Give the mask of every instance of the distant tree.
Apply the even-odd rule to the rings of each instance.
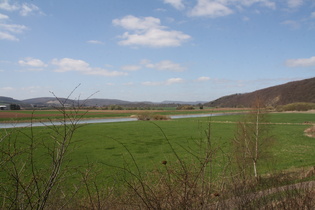
[[[10,109],[13,110],[20,110],[21,109],[20,105],[16,104],[10,104]]]

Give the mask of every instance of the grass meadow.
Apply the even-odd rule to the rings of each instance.
[[[158,170],[158,174],[165,174],[160,179],[164,180],[166,175],[171,176],[168,180],[179,179],[179,183],[187,183],[181,179],[195,170],[185,169],[198,164],[207,150],[213,151],[213,157],[209,166],[212,174],[219,179],[227,165],[231,164],[232,155],[232,140],[235,134],[238,122],[243,120],[244,114],[230,115],[194,118],[187,118],[159,121],[139,121],[108,123],[87,124],[79,125],[78,129],[73,133],[72,140],[62,166],[62,171],[69,171],[61,177],[68,178],[63,183],[63,190],[75,191],[75,186],[86,184],[87,189],[81,197],[89,196],[89,205],[93,205],[95,197],[90,194],[100,193],[100,189],[111,189],[102,186],[114,186],[118,189],[127,183],[138,194],[138,186],[126,181],[130,178],[138,178],[141,185],[145,183],[144,175]],[[314,113],[270,113],[268,116],[270,129],[269,133],[274,139],[270,157],[259,162],[258,167],[259,174],[263,175],[285,171],[292,171],[315,166],[315,139],[304,135],[304,130],[315,123]],[[55,151],[48,149],[55,147],[57,141],[51,140],[58,130],[57,136],[68,136],[62,129],[52,126],[42,127],[6,129],[0,129],[1,138],[10,132],[9,141],[1,142],[2,155],[7,152],[3,157],[15,158],[21,153],[20,158],[12,163],[19,168],[25,168],[25,175],[19,179],[29,182],[27,176],[38,170],[50,168],[51,158],[59,155],[52,155]],[[174,188],[181,187],[176,184],[178,180],[173,183],[168,183],[165,187],[175,187],[165,193],[178,192]],[[31,150],[33,157],[30,167],[23,162],[29,154]],[[172,172],[178,169],[180,164],[184,168],[186,175],[179,172]],[[1,171],[0,176],[3,182],[8,178],[4,173],[9,171]],[[11,179],[16,180],[13,172]],[[157,184],[159,180],[151,180]],[[100,204],[100,197],[96,203]],[[150,195],[144,191],[145,196]],[[149,187],[148,190],[156,190]],[[8,154],[10,150],[13,155]],[[135,203],[140,201],[129,201]],[[41,180],[40,176],[36,180]],[[118,194],[123,193],[118,190]],[[170,198],[175,196],[170,194]],[[9,142],[10,146],[5,144]],[[89,179],[93,181],[88,183]],[[31,147],[36,149],[30,150]]]
[[[210,128],[211,142],[212,146],[220,149],[221,153],[229,154],[231,146],[231,141],[234,136],[236,128],[236,123],[242,119],[243,115],[228,115],[222,116],[177,119],[164,121],[139,121],[112,123],[87,124],[80,127],[74,134],[72,148],[68,156],[74,166],[78,166],[85,165],[87,162],[96,163],[104,168],[103,174],[110,175],[113,169],[107,165],[118,166],[122,166],[124,162],[131,161],[130,152],[142,170],[147,171],[151,170],[160,165],[162,161],[166,160],[170,164],[177,161],[173,153],[173,148],[179,156],[185,158],[191,157],[190,151],[194,153],[201,152],[200,143],[206,139],[206,134]],[[294,113],[271,113],[269,116],[271,130],[270,131],[275,140],[272,149],[273,157],[270,163],[265,163],[259,170],[265,172],[271,169],[276,170],[281,170],[311,166],[315,165],[315,156],[314,152],[315,144],[315,139],[305,136],[303,131],[310,126],[307,122],[314,122],[314,114]],[[33,127],[33,134],[39,142],[45,142],[45,139],[49,139],[49,128],[37,127]],[[23,134],[18,135],[19,141],[26,145],[29,140],[25,133],[29,133],[30,128],[20,129]]]

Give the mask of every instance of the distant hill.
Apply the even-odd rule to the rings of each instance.
[[[87,106],[102,106],[117,105],[132,104],[133,102],[121,100],[115,99],[86,99],[88,100],[83,100],[79,102],[82,103]]]
[[[64,98],[57,98],[68,105],[78,104],[83,104],[86,106],[100,106],[119,105],[127,107],[145,107],[168,106],[174,106],[186,104],[187,105],[192,105],[203,104],[204,106],[219,107],[240,107],[238,106],[250,107],[257,96],[264,101],[268,105],[274,106],[287,104],[297,102],[310,102],[315,103],[315,77],[313,78],[291,82],[258,90],[253,92],[240,94],[236,94],[225,96],[210,102],[205,103],[204,101],[189,102],[181,101],[165,101],[158,103],[146,101],[140,102],[134,102],[115,99],[97,99],[97,98],[78,101]],[[0,96],[0,104],[20,104],[23,108],[42,107],[52,107],[60,105],[59,101],[54,97],[42,97],[23,100],[18,100],[8,97]]]
[[[134,102],[122,100],[114,99],[101,99],[95,98],[83,100],[78,100],[80,101],[69,99],[64,98],[60,98],[56,99],[55,97],[42,97],[27,99],[19,101],[12,98],[6,97],[0,97],[0,102],[9,104],[14,103],[18,104],[31,105],[37,107],[45,107],[58,106],[60,105],[60,101],[64,103],[69,105],[78,104],[86,106],[99,106],[120,105],[130,107],[144,107],[149,106],[164,105],[185,104],[195,104],[204,103],[202,102],[192,102],[170,101],[164,101],[160,103],[150,102],[151,101]]]
[[[21,101],[26,104],[41,105],[60,105],[60,102],[54,97],[41,97],[37,98],[33,98],[24,100]],[[60,101],[64,102],[68,99],[64,98],[59,98]],[[73,100],[68,100],[68,103],[73,103]]]
[[[21,104],[22,102],[18,100],[8,97],[0,96],[0,105],[1,103],[6,104]]]
[[[163,104],[179,104],[188,105],[192,105],[203,104],[207,102],[205,101],[197,101],[193,102],[185,101],[164,101],[160,103]]]
[[[258,90],[253,92],[241,94],[235,94],[227,96],[222,97],[218,99],[204,104],[204,105],[208,106],[217,107],[237,107],[239,106],[250,107],[257,96],[262,100],[263,100],[266,105],[274,106],[281,105],[298,102],[310,102],[315,103],[315,77],[313,78],[291,82],[284,84],[270,87]]]

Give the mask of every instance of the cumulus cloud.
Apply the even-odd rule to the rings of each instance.
[[[9,23],[8,25],[7,21],[9,20],[9,16],[0,13],[0,22],[1,20],[0,29],[0,39],[3,40],[15,41],[19,41],[19,39],[16,34],[24,32],[27,28],[26,26],[22,25]],[[17,11],[22,16],[28,16],[32,14],[43,14],[39,8],[36,5],[28,3],[22,3],[24,4],[16,3],[12,3],[8,0],[4,0],[0,1],[0,10],[3,10],[11,12]]]
[[[110,71],[105,69],[99,68],[95,68],[91,67],[88,63],[82,60],[78,60],[69,58],[64,58],[62,59],[53,59],[51,63],[54,65],[56,65],[58,68],[54,71],[58,72],[62,72],[75,71],[80,72],[87,75],[91,75],[110,76],[124,76],[128,74],[124,72],[114,71]]]
[[[233,12],[232,10],[223,4],[215,1],[207,0],[198,0],[198,2],[196,6],[191,10],[190,15],[193,16],[206,16],[216,18],[214,17],[226,16],[232,14]]]
[[[27,16],[33,14],[44,14],[40,9],[40,8],[33,4],[29,3],[22,3],[24,4],[16,3],[10,3],[10,1],[8,0],[2,0],[0,3],[0,9],[12,12],[14,11],[18,11],[21,16]]]
[[[163,82],[159,82],[145,81],[147,82],[142,82],[142,85],[147,86],[158,86],[163,85]]]
[[[172,78],[168,79],[165,83],[165,84],[169,85],[177,83],[181,83],[185,81],[181,78]]]
[[[186,70],[186,67],[178,63],[168,60],[163,60],[159,62],[155,63],[152,63],[150,60],[144,59],[140,61],[139,64],[135,65],[126,65],[121,67],[120,69],[126,71],[136,71],[140,70],[144,68],[154,69],[160,71],[166,71],[177,72],[181,72]]]
[[[287,21],[283,21],[282,24],[285,25],[289,26],[291,29],[299,29],[300,27],[300,23],[296,21],[290,20],[285,20]]]
[[[27,16],[33,14],[39,13],[40,14],[44,14],[41,11],[36,5],[32,4],[25,3],[21,5],[20,11],[20,15],[23,16]]]
[[[161,24],[160,19],[152,17],[147,17],[139,18],[131,15],[123,17],[122,19],[114,19],[112,22],[114,25],[119,26],[127,30],[129,30],[122,35],[118,37],[122,39],[118,44],[127,46],[130,45],[140,46],[157,47],[173,47],[180,46],[184,42],[190,39],[190,36],[180,31],[170,30],[166,27]]]
[[[170,4],[175,8],[179,10],[181,10],[185,8],[184,4],[183,4],[182,0],[164,0],[164,3]]]
[[[285,65],[289,67],[308,67],[315,66],[315,56],[308,58],[292,59],[290,59],[285,62]]]
[[[36,59],[29,57],[27,58],[26,58],[23,60],[19,60],[18,63],[22,66],[36,67],[40,68],[41,67],[47,67],[47,64],[46,64],[42,61],[40,59]]]
[[[15,3],[14,4],[10,4],[9,1],[10,0],[2,0],[0,3],[0,9],[2,9],[8,11],[15,11],[19,9],[20,7],[20,5]]]
[[[98,44],[103,45],[104,43],[104,42],[97,40],[90,40],[88,41],[87,42],[87,43],[94,44]]]
[[[0,22],[1,20],[5,20],[9,19],[9,16],[5,15],[0,13]]]
[[[234,8],[238,9],[242,9],[244,7],[249,7],[255,4],[259,4],[260,6],[265,7],[272,9],[276,9],[276,4],[273,2],[269,0],[197,0],[197,4],[190,10],[188,14],[191,16],[204,16],[208,17],[213,18],[221,17],[230,15],[234,13]]]
[[[17,34],[24,32],[27,28],[27,27],[23,25],[13,24],[0,23],[0,39],[5,40],[15,41],[19,41],[20,40],[16,37],[16,33]]]
[[[147,60],[142,60],[141,63],[144,67],[149,68],[150,68],[158,70],[163,70],[168,71],[181,72],[185,70],[186,68],[183,66],[177,63],[175,63],[169,60],[164,60],[154,64],[155,63],[151,63],[151,61]]]
[[[4,40],[15,41],[19,41],[19,39],[15,36],[7,32],[0,31],[0,40]]]
[[[14,33],[21,33],[27,29],[27,27],[23,25],[11,24],[0,24],[0,29],[2,29],[2,30]]]
[[[288,7],[292,8],[296,8],[302,5],[303,4],[303,0],[289,0],[287,1]]]
[[[130,65],[122,66],[121,69],[127,71],[136,71],[145,68],[156,69],[154,70],[164,71],[181,72],[187,69],[186,68],[186,67],[181,65],[181,64],[168,60],[163,60],[159,62],[155,63],[152,63],[150,60],[144,59],[140,61],[141,62],[137,65]]]
[[[155,86],[170,85],[179,83],[183,83],[184,81],[184,79],[180,78],[171,78],[169,79],[168,79],[165,81],[156,82],[148,81],[142,83],[142,85],[149,86]]]
[[[197,81],[201,81],[199,82],[204,81],[209,81],[210,79],[210,77],[203,76],[198,78],[197,77]]]

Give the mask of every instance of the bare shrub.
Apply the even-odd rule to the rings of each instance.
[[[236,133],[233,139],[233,145],[235,161],[236,167],[237,165],[239,175],[245,180],[249,179],[247,176],[252,174],[251,171],[257,180],[259,177],[258,165],[261,160],[265,158],[268,158],[272,155],[269,151],[271,147],[273,142],[273,138],[270,133],[270,129],[268,125],[266,108],[265,110],[262,102],[258,98],[254,103],[252,111],[245,117],[243,121],[238,122]]]
[[[137,114],[137,119],[140,120],[144,121],[155,120],[169,120],[170,118],[169,116],[156,114],[148,113],[143,113],[138,115]]]
[[[206,136],[195,141],[198,149],[187,148],[183,148],[186,152],[184,157],[178,154],[173,145],[161,128],[155,124],[159,128],[172,152],[172,156],[171,161],[164,160],[152,171],[146,172],[141,171],[135,157],[124,144],[120,143],[127,151],[131,159],[131,163],[126,163],[122,166],[113,166],[123,171],[124,176],[120,177],[126,188],[125,193],[122,194],[120,203],[124,204],[123,209],[132,209],[136,208],[141,209],[207,209],[208,205],[220,199],[223,184],[219,178],[223,173],[214,172],[213,169],[217,163],[215,154],[221,152],[220,148],[214,146],[211,139],[210,126],[205,132]],[[221,169],[223,172],[226,166],[222,165]]]
[[[57,96],[56,98],[61,105],[55,108],[62,114],[63,118],[58,122],[51,121],[45,125],[45,133],[40,133],[36,132],[32,125],[28,128],[16,128],[10,129],[3,134],[1,138],[0,154],[1,162],[0,166],[1,168],[0,175],[1,179],[0,186],[0,195],[3,208],[10,209],[27,209],[62,208],[68,205],[71,200],[78,190],[78,186],[69,187],[65,184],[68,177],[75,173],[68,164],[70,160],[67,155],[70,151],[73,143],[73,136],[76,130],[80,127],[79,122],[84,115],[78,114],[80,107],[75,104],[71,107],[68,107],[67,102],[75,89],[74,89],[66,100],[60,100]]]

